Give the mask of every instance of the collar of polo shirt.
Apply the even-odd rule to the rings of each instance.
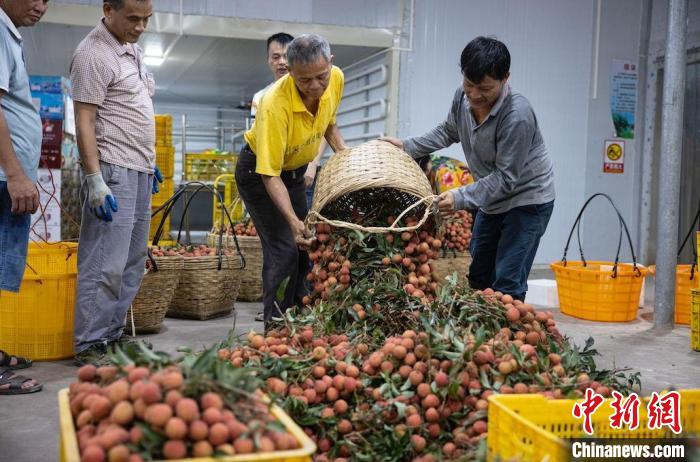
[[[104,22],[105,18],[101,18],[99,25],[101,34],[107,43],[113,48],[116,53],[120,56],[127,54],[135,56],[135,44],[124,44],[123,46],[109,30]]]
[[[0,8],[0,22],[4,23],[7,27],[10,32],[15,38],[18,42],[22,43],[22,37],[16,27],[12,21],[2,8]]]
[[[299,91],[295,84],[293,85],[292,108],[293,112],[308,112],[308,110],[304,104],[299,93]],[[326,101],[330,97],[329,92],[330,85],[324,92],[321,97],[319,101],[322,102]],[[289,74],[282,78],[288,78],[293,80]]]

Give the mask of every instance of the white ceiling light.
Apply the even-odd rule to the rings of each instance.
[[[163,49],[160,43],[148,43],[145,48],[145,53],[144,51],[145,56],[162,57],[163,55]]]
[[[145,56],[144,58],[144,62],[147,66],[151,66],[156,67],[162,65],[165,59],[164,57],[150,56]]]

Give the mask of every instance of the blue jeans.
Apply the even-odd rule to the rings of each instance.
[[[11,213],[11,199],[7,187],[7,181],[0,181],[0,290],[14,292],[18,292],[24,273],[26,261],[31,218],[30,214],[18,215]]]
[[[470,251],[473,259],[469,270],[469,280],[471,288],[481,290],[489,287],[523,301],[527,291],[527,281],[541,238],[545,231],[553,210],[554,201],[544,204],[521,206],[500,214],[487,214],[479,210],[475,216],[470,247]]]

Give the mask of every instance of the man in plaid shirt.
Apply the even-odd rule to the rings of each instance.
[[[78,256],[78,271],[75,316],[75,340],[76,364],[99,362],[109,345],[121,341],[127,312],[140,286],[144,271],[150,220],[151,194],[157,192],[157,183],[162,180],[155,165],[155,131],[152,99],[155,89],[153,78],[143,64],[143,53],[136,43],[145,29],[152,14],[151,0],[105,0],[103,7],[104,17],[79,45],[74,54],[71,69],[78,143],[84,176],[83,188],[88,193],[83,209]]]

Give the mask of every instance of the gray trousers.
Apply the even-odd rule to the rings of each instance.
[[[116,340],[122,335],[128,310],[140,286],[144,273],[150,218],[152,175],[106,163],[100,162],[102,176],[117,201],[118,211],[113,213],[113,222],[106,222],[97,218],[86,201],[83,208],[78,250],[78,269],[74,332],[75,352],[79,353],[98,343],[106,343]]]

